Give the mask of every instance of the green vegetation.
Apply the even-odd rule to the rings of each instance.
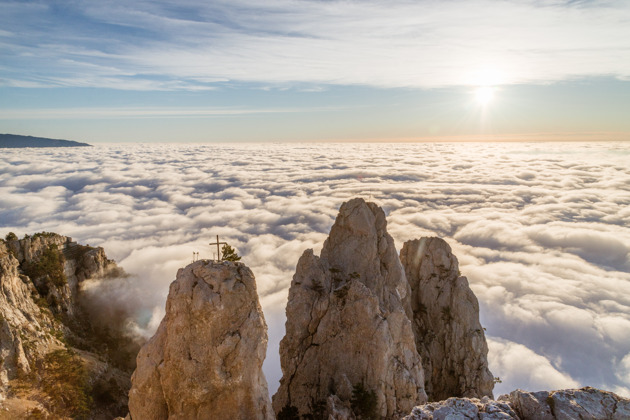
[[[23,268],[24,273],[33,280],[43,277],[47,275],[53,284],[58,287],[64,286],[67,282],[64,272],[64,258],[56,244],[51,244],[42,254],[39,260],[25,264]]]
[[[52,415],[45,418],[64,418],[87,419],[92,402],[90,395],[89,376],[80,358],[72,351],[65,349],[61,349],[48,353],[43,359],[32,365],[33,369],[29,374],[20,376],[11,384],[11,391],[19,395],[24,393],[31,394],[35,388],[46,395],[41,401]],[[35,416],[30,418],[40,418],[35,411]]]
[[[299,413],[298,409],[294,406],[292,406],[286,405],[286,406],[282,408],[282,410],[278,413],[277,420],[300,420]]]
[[[353,389],[351,403],[351,407],[355,415],[359,419],[371,420],[378,418],[377,411],[377,405],[378,401],[375,392],[371,390],[367,390],[362,383],[354,385]]]
[[[97,381],[94,385],[92,394],[93,394],[95,402],[102,406],[103,405],[113,404],[117,403],[121,393],[124,393],[114,378],[109,378],[108,381],[101,380]]]
[[[222,247],[221,251],[222,255],[222,260],[236,262],[241,260],[241,258],[230,245],[226,244]]]
[[[10,232],[5,236],[5,240],[7,241],[11,241],[19,239],[18,238],[16,234],[12,232]]]
[[[32,237],[32,239],[35,239],[39,237],[49,238],[58,236],[60,236],[53,232],[49,232],[43,231],[41,232],[35,233]]]
[[[425,315],[427,314],[428,309],[426,305],[420,302],[417,302],[417,311]]]
[[[301,416],[303,420],[327,420],[326,413],[326,401],[322,400],[318,400],[320,401],[315,401],[309,404],[309,407],[312,413]]]
[[[33,297],[33,299],[36,304],[40,309],[44,310],[48,309],[49,311],[49,305],[47,299],[38,295],[37,296],[39,297]]]
[[[442,317],[445,322],[448,323],[452,321],[453,319],[451,308],[450,306],[446,306],[441,309],[442,313]]]
[[[334,295],[339,299],[343,301],[343,304],[345,304],[345,299],[348,293],[349,289],[350,286],[347,284],[339,288],[334,291]]]
[[[322,294],[324,290],[324,288],[321,283],[322,282],[317,279],[312,279],[312,289],[317,292],[317,293]]]
[[[90,410],[91,400],[88,374],[79,357],[74,352],[67,350],[56,350],[46,355],[40,373],[42,390],[51,398],[51,411],[55,414],[79,419],[86,418]]]

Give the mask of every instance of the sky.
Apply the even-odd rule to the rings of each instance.
[[[0,0],[0,132],[102,143],[133,142],[218,142],[411,141],[630,140],[630,2],[623,0],[399,0],[391,1],[217,0],[206,2],[186,0],[16,1]]]
[[[163,317],[168,288],[178,269],[190,263],[194,251],[202,258],[213,258],[215,235],[233,245],[254,274],[269,330],[269,344],[264,369],[272,394],[277,387],[280,374],[278,344],[284,333],[285,309],[288,289],[299,257],[308,247],[319,253],[342,203],[358,195],[383,207],[398,251],[405,241],[426,236],[440,236],[448,242],[480,303],[480,317],[489,345],[489,368],[502,381],[495,389],[495,397],[518,388],[533,391],[592,386],[630,397],[630,146],[629,142],[483,143],[214,144],[144,144],[100,145],[90,148],[4,149],[0,156],[0,237],[14,231],[19,237],[41,231],[52,231],[72,237],[80,243],[104,247],[106,254],[133,276],[90,285],[90,291],[112,306],[118,304],[131,308],[130,330],[149,338]]]

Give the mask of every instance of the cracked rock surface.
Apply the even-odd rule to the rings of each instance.
[[[495,401],[485,397],[481,399],[473,398],[453,398],[416,407],[404,420],[478,419],[480,420],[503,419],[534,420],[569,420],[578,419],[601,420],[621,420],[630,418],[630,400],[619,396],[611,392],[586,387],[579,389],[569,389],[565,390],[532,392],[517,390],[512,392],[508,395],[503,395]]]
[[[241,263],[225,262],[212,262],[201,260],[178,271],[177,278],[170,286],[165,315],[156,333],[139,352],[129,397],[130,418],[134,420],[188,419],[273,419],[266,381],[262,370],[267,344],[267,328],[258,299],[254,277],[250,269]]]
[[[337,418],[351,418],[352,414],[338,415],[350,408],[354,390],[359,386],[376,397],[375,415],[379,418],[395,419],[409,413],[413,407],[426,401],[422,364],[416,349],[410,318],[411,310],[408,302],[410,289],[391,237],[387,232],[384,212],[376,205],[357,198],[343,204],[319,258],[310,250],[305,251],[299,261],[290,287],[287,308],[286,334],[280,344],[281,365],[283,374],[278,391],[273,398],[273,406],[276,414],[294,407],[300,415],[317,414],[334,406],[337,414],[325,412]]]
[[[466,277],[460,275],[457,258],[452,254],[450,247],[443,239],[424,237],[420,239],[405,242],[400,254],[401,261],[411,288],[411,297],[410,301],[413,313],[413,328],[416,339],[416,346],[421,356],[425,375],[425,389],[430,401],[438,401],[453,397],[481,398],[486,395],[491,398],[494,385],[493,377],[488,368],[487,356],[488,352],[484,331],[479,321],[479,309],[478,300],[470,288]]]

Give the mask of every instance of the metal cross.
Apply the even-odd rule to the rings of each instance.
[[[217,261],[219,261],[221,260],[220,255],[221,257],[219,245],[227,245],[227,243],[225,242],[219,242],[219,237],[217,234],[216,239],[216,243],[211,243],[208,245],[216,245],[217,247]]]

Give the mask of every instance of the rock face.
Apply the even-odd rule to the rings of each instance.
[[[130,417],[134,420],[189,419],[273,419],[266,381],[261,369],[267,346],[267,327],[259,304],[254,277],[250,269],[241,263],[225,262],[212,262],[201,260],[179,270],[176,280],[171,284],[164,317],[156,333],[142,348],[137,357],[137,367],[132,377],[132,386],[129,396]]]
[[[1,241],[0,246],[0,282],[2,289],[0,295],[1,334],[0,353],[4,362],[0,368],[0,383],[5,391],[9,381],[21,374],[30,374],[30,363],[41,358],[51,350],[64,347],[58,338],[64,326],[55,321],[51,315],[63,316],[67,319],[76,312],[76,299],[79,280],[99,276],[105,272],[105,263],[115,265],[105,257],[102,248],[87,248],[79,260],[71,258],[67,259],[63,256],[64,251],[72,246],[80,246],[73,243],[70,238],[52,233],[42,233],[19,240]],[[84,257],[90,260],[88,264],[83,264]]]
[[[53,331],[53,321],[45,315],[32,298],[35,288],[29,279],[19,273],[19,262],[8,249],[4,243],[0,243],[0,356],[3,362],[0,366],[0,396],[4,396],[9,387],[9,381],[23,375],[30,373],[31,369],[30,364],[51,350],[63,346],[50,332]]]
[[[453,397],[492,397],[493,377],[488,368],[487,355],[488,349],[483,329],[479,321],[479,308],[477,299],[469,286],[466,277],[460,276],[457,258],[453,255],[448,244],[440,238],[423,238],[404,243],[400,256],[411,290],[411,297],[410,301],[413,313],[413,327],[417,348],[422,358],[425,377],[425,389],[430,401],[438,401]]]
[[[507,395],[502,395],[497,402],[486,397],[482,399],[454,398],[439,402],[432,403],[414,408],[412,412],[405,420],[433,420],[454,418],[487,420],[494,419],[543,420],[566,420],[579,419],[602,420],[620,420],[630,418],[630,400],[619,396],[613,393],[592,388],[586,388],[555,391],[530,392],[519,390],[514,391]]]
[[[80,283],[87,279],[122,276],[127,275],[114,262],[106,257],[103,248],[80,245],[68,237],[52,233],[44,232],[19,240],[6,241],[7,250],[17,259],[20,270],[28,276],[40,295],[45,298],[52,311],[70,318],[76,315],[77,303]]]
[[[82,310],[80,284],[87,279],[95,280],[125,274],[105,254],[102,248],[96,248],[75,244],[70,238],[52,233],[42,232],[19,240],[13,235],[7,235],[7,240],[0,240],[0,384],[0,400],[7,398],[5,406],[32,406],[43,416],[70,417],[87,415],[91,418],[111,418],[126,411],[126,395],[130,385],[129,375],[108,357],[103,349],[112,345],[95,336],[95,328],[86,312]],[[66,374],[61,375],[66,382],[61,383],[54,377],[56,368],[60,372],[69,365],[79,366],[74,377]],[[51,392],[46,383],[57,382],[59,388],[72,389],[72,396],[68,390],[62,402],[58,391]],[[117,344],[122,346],[131,343],[130,339],[122,338]],[[111,328],[107,335],[111,339],[115,328]],[[11,412],[7,416],[19,417],[16,413]],[[93,404],[86,403],[92,397]]]
[[[319,258],[310,250],[305,251],[299,261],[290,287],[287,308],[286,334],[280,344],[281,365],[283,374],[278,391],[273,398],[274,411],[281,417],[291,418],[287,414],[316,415],[349,412],[350,408],[367,418],[368,414],[390,419],[397,418],[409,412],[412,406],[426,401],[421,360],[417,352],[410,320],[411,310],[408,302],[410,290],[391,237],[386,230],[385,214],[378,206],[360,199],[354,199],[343,204]],[[359,407],[360,396],[365,401],[375,400],[375,404]]]

